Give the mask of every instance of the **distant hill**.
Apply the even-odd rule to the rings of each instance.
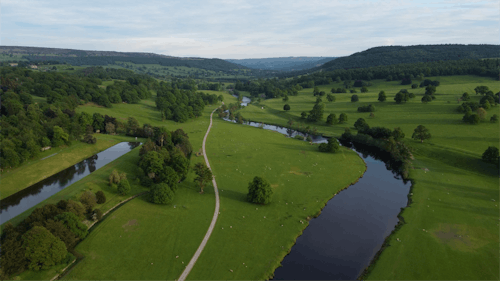
[[[447,44],[445,45],[426,45],[404,46],[390,46],[376,47],[344,57],[337,58],[320,66],[305,70],[292,72],[284,75],[288,76],[292,76],[319,71],[327,71],[340,69],[364,68],[368,67],[408,63],[440,61],[467,59],[492,58],[500,58],[500,45],[469,45]]]
[[[116,62],[128,62],[138,64],[158,64],[162,66],[174,66],[178,67],[182,66],[215,71],[221,71],[225,73],[230,73],[236,70],[247,69],[247,67],[229,62],[221,59],[193,58],[192,57],[186,58],[176,57],[149,53],[123,52],[103,51],[91,51],[68,49],[32,47],[10,46],[0,46],[0,54],[12,54],[34,62],[39,61],[57,61],[61,63],[66,63],[78,66],[82,65],[103,66],[116,64]]]
[[[334,57],[280,57],[276,58],[271,58],[249,59],[226,59],[226,61],[244,66],[249,68],[267,70],[287,71],[302,70],[319,66],[336,58]]]

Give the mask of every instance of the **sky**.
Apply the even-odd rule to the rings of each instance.
[[[385,0],[381,1],[369,0],[309,0],[305,1],[257,0],[144,0],[140,1],[122,0],[0,0],[0,45],[64,48],[86,50],[137,52],[149,52],[173,56],[233,59],[300,56],[315,56],[332,57],[345,56],[374,47],[392,45],[449,44],[500,44],[500,1],[448,0]]]

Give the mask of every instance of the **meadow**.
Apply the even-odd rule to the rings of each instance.
[[[332,136],[340,136],[346,126],[353,129],[354,121],[363,117],[370,126],[381,126],[391,128],[400,127],[406,134],[405,143],[413,147],[415,159],[413,163],[415,169],[410,171],[410,178],[414,180],[411,197],[413,202],[401,214],[405,223],[387,239],[388,246],[371,266],[364,279],[499,279],[499,187],[498,169],[495,165],[484,163],[479,159],[488,146],[499,147],[499,128],[497,123],[484,122],[477,125],[466,124],[461,121],[463,114],[456,112],[459,97],[465,92],[469,93],[474,101],[480,101],[473,88],[484,84],[496,93],[500,90],[500,82],[488,78],[472,76],[455,76],[450,77],[429,77],[428,79],[441,81],[441,85],[437,87],[437,99],[425,105],[420,101],[425,89],[399,85],[397,81],[390,82],[375,80],[367,93],[357,93],[360,102],[350,102],[351,93],[335,94],[336,102],[327,102],[325,97],[325,117],[331,113],[348,115],[348,123],[330,126],[322,122],[308,123],[299,117],[301,112],[311,110],[316,99],[312,93],[312,89],[305,89],[287,102],[292,107],[288,113],[283,110],[284,101],[277,99],[267,100],[240,110],[243,117],[255,121],[284,125],[290,120],[317,128],[320,133]],[[414,128],[421,124],[428,128],[433,138],[422,143],[410,139]],[[404,88],[417,95],[405,104],[396,104],[393,99],[395,94]],[[374,118],[370,118],[368,113],[357,113],[357,107],[370,104],[375,106]],[[331,87],[342,87],[340,82],[318,87],[329,94]],[[387,95],[387,102],[377,102],[378,93],[383,89]],[[494,114],[500,114],[498,105],[489,109],[487,119]]]

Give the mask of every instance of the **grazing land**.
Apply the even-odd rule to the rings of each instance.
[[[281,98],[264,101],[240,110],[243,117],[255,121],[277,124],[285,126],[290,118],[295,122],[310,126],[327,135],[340,136],[346,126],[352,128],[357,118],[364,118],[370,126],[381,126],[391,128],[400,127],[406,134],[405,143],[413,147],[415,159],[413,163],[415,169],[410,171],[410,178],[415,180],[412,191],[412,204],[402,212],[405,224],[388,239],[389,246],[382,253],[380,257],[371,267],[364,279],[499,279],[499,180],[497,166],[481,162],[481,156],[488,146],[498,146],[500,140],[498,124],[487,121],[476,125],[462,123],[462,115],[455,110],[459,104],[457,100],[464,92],[468,92],[474,101],[479,102],[480,96],[474,94],[474,87],[481,85],[487,86],[495,93],[500,90],[500,83],[494,79],[472,76],[454,76],[450,77],[429,77],[442,83],[437,88],[436,100],[424,105],[420,100],[424,93],[424,88],[413,89],[395,82],[375,80],[367,93],[357,93],[360,102],[351,102],[351,94],[335,94],[336,102],[327,102],[325,97],[325,117],[331,113],[348,115],[348,122],[331,126],[321,122],[311,124],[300,118],[300,112],[311,110],[316,99],[312,93],[312,89],[306,89],[288,101],[292,110],[285,112]],[[433,138],[421,143],[410,139],[414,128],[421,124],[428,128]],[[404,104],[396,104],[393,99],[398,90],[406,89],[417,96]],[[358,113],[356,107],[372,104],[377,108],[372,119],[368,113]],[[320,91],[330,92],[331,87],[343,87],[339,82],[319,87]],[[487,120],[494,114],[500,115],[499,106],[494,106],[487,110]],[[378,93],[383,89],[387,95],[387,102],[377,102]]]

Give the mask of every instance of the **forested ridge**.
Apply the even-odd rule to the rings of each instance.
[[[444,45],[425,45],[403,46],[386,46],[376,47],[344,57],[340,57],[324,64],[318,67],[295,72],[283,73],[281,76],[289,77],[317,71],[329,71],[339,69],[344,69],[363,68],[408,63],[431,62],[469,59],[492,58],[500,58],[500,45],[470,45],[446,44]]]

